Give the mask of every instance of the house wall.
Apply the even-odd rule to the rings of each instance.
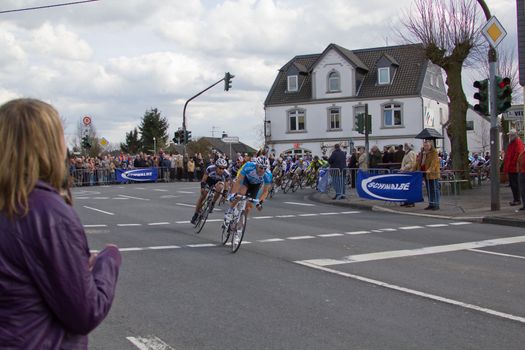
[[[335,98],[348,97],[355,95],[355,70],[351,64],[337,52],[334,50],[330,50],[321,60],[316,66],[313,71],[313,99]],[[339,71],[340,77],[341,92],[328,92],[328,74],[333,70]]]

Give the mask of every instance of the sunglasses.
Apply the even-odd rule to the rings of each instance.
[[[223,170],[227,169],[224,167],[218,167],[218,169]]]

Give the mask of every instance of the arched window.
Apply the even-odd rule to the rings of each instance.
[[[328,76],[328,91],[331,92],[339,92],[341,91],[340,82],[340,74],[336,71],[331,71]]]

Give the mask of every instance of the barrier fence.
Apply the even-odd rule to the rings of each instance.
[[[170,182],[186,180],[191,181],[197,181],[197,178],[200,174],[184,172],[183,169],[160,167],[154,167],[150,168],[123,169],[119,168],[114,169],[106,168],[100,168],[92,170],[88,169],[80,169],[70,170],[70,174],[72,179],[72,185],[76,187],[85,186],[89,186],[132,183],[149,182]],[[150,176],[137,177],[127,176],[126,173],[140,173],[149,175]]]

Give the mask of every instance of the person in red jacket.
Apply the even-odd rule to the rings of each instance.
[[[518,159],[517,165],[519,176],[519,185],[522,204],[522,206],[519,210],[525,210],[525,150],[519,154]]]
[[[508,132],[509,142],[504,158],[504,172],[508,174],[509,182],[513,196],[513,201],[508,204],[514,206],[521,204],[520,195],[517,164],[519,154],[524,151],[524,145],[520,138],[519,138],[515,129],[512,129]]]
[[[47,103],[33,99],[15,99],[0,106],[0,157],[0,255],[0,348],[13,350],[48,349],[88,349],[87,334],[100,324],[109,312],[114,296],[121,258],[117,246],[109,245],[96,256],[90,253],[84,228],[71,204],[66,165],[66,149],[62,125],[58,112]]]

